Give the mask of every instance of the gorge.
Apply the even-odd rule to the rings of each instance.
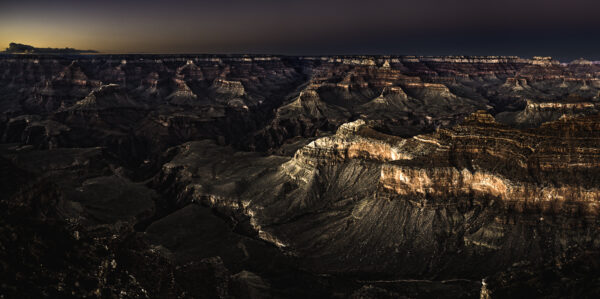
[[[563,64],[549,57],[459,56],[301,56],[243,55],[18,55],[0,54],[0,157],[2,180],[0,229],[1,293],[6,296],[177,298],[416,298],[593,297],[599,295],[600,218],[600,63],[581,59]]]

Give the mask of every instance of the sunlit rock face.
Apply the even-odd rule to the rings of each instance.
[[[397,162],[382,170],[382,186],[402,195],[441,196],[477,195],[494,197],[503,202],[506,208],[524,212],[530,210],[552,214],[572,214],[597,215],[598,197],[600,193],[595,184],[599,163],[599,152],[595,145],[600,137],[597,133],[598,118],[594,116],[576,118],[564,117],[556,121],[543,124],[541,127],[524,131],[516,130],[496,123],[491,115],[479,112],[468,117],[462,125],[451,129],[440,129],[435,134],[413,137],[419,141],[434,144],[437,148],[435,153]],[[412,167],[419,159],[429,159],[440,165],[416,169]]]
[[[579,294],[584,298],[600,289],[590,277],[596,277],[600,267],[590,261],[600,253],[599,218],[600,184],[600,64],[582,59],[563,64],[547,57],[456,56],[438,57],[404,56],[348,56],[304,57],[233,55],[0,56],[0,160],[2,179],[0,251],[8,275],[0,288],[0,293],[15,298],[24,285],[28,296],[181,297],[229,298],[252,294],[258,297],[292,298],[333,297],[518,297],[528,293],[527,282],[535,286],[535,294],[546,297]],[[35,279],[36,285],[28,284],[23,277]]]
[[[249,224],[258,231],[258,237],[304,260],[305,266],[317,272],[383,275],[390,273],[400,277],[482,277],[500,271],[521,260],[534,260],[541,265],[545,260],[559,258],[556,254],[576,248],[598,249],[600,245],[594,223],[600,198],[596,181],[598,177],[597,116],[566,118],[532,129],[516,129],[497,123],[490,114],[482,111],[470,115],[458,126],[408,138],[402,138],[377,132],[360,120],[341,125],[335,134],[315,140],[298,149],[292,158],[231,155],[214,144],[197,142],[173,149],[178,153],[172,161],[164,166],[156,182],[157,186],[176,186],[177,198],[202,202],[234,217],[248,217]],[[213,179],[196,176],[207,160],[213,172]],[[467,260],[477,266],[464,266]]]

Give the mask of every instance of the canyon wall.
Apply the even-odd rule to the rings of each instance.
[[[31,296],[120,296],[122,291],[133,297],[239,297],[246,293],[256,297],[446,297],[561,296],[575,293],[588,297],[600,289],[590,280],[600,268],[590,261],[599,251],[600,118],[600,65],[582,59],[566,64],[544,57],[455,56],[441,57],[399,56],[367,56],[129,55],[58,56],[45,55],[0,55],[0,160],[3,189],[0,239],[5,270],[2,293],[11,296],[26,288]],[[526,276],[536,290],[518,280]]]

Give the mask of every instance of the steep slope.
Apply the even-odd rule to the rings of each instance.
[[[332,56],[300,57],[248,55],[131,55],[80,56],[8,55],[0,56],[0,157],[2,184],[0,231],[1,278],[0,293],[11,296],[189,297],[234,298],[246,296],[282,298],[332,297],[349,298],[458,298],[521,296],[593,296],[599,289],[595,280],[600,268],[592,260],[600,253],[598,214],[600,167],[598,103],[600,92],[599,63],[582,60],[562,64],[547,57],[450,56],[446,57],[396,56]]]
[[[520,260],[529,260],[535,263],[550,260],[575,247],[581,250],[598,250],[595,217],[598,213],[598,181],[597,117],[565,118],[529,131],[521,131],[500,125],[489,114],[478,112],[468,117],[460,126],[406,139],[378,133],[359,121],[341,126],[334,136],[318,139],[299,150],[293,158],[225,157],[216,159],[211,165],[238,165],[243,168],[213,169],[213,181],[194,177],[194,173],[207,173],[198,168],[206,164],[205,159],[214,159],[215,155],[206,155],[204,148],[212,145],[193,143],[185,146],[165,168],[157,181],[158,185],[175,180],[182,198],[202,202],[237,216],[245,215],[260,237],[305,260],[306,267],[316,272],[368,274],[396,278],[480,278],[503,269]]]

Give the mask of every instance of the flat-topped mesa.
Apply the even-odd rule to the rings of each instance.
[[[535,65],[546,66],[555,65],[559,65],[560,63],[559,61],[555,60],[551,57],[547,56],[534,56],[532,60],[531,59],[531,64]]]
[[[495,120],[493,116],[486,111],[484,110],[477,110],[476,112],[469,114],[471,115],[466,116],[462,124],[474,122],[481,123],[495,123]]]
[[[406,89],[415,91],[421,94],[420,97],[430,97],[432,98],[437,97],[456,98],[456,95],[452,93],[446,85],[438,83],[419,83],[411,82],[405,84],[404,87]]]
[[[509,88],[514,91],[521,91],[527,89],[529,89],[528,83],[526,78],[507,78],[505,82],[501,87],[508,88]]]
[[[216,79],[213,83],[213,87],[215,91],[216,92],[220,94],[225,94],[233,96],[242,96],[246,93],[243,85],[242,82],[222,79]]]
[[[574,60],[569,63],[571,65],[592,65],[595,64],[591,61],[587,60],[583,58],[579,58],[579,59]]]
[[[407,100],[408,96],[404,90],[399,86],[387,86],[385,87],[384,87],[379,97],[380,98],[392,96],[390,97],[397,97],[403,100]]]
[[[583,100],[579,98],[568,98],[563,101],[544,102],[528,99],[526,101],[525,109],[517,112],[506,112],[496,115],[496,119],[500,122],[519,127],[533,127],[538,126],[546,122],[557,120],[564,115],[590,115],[599,113],[600,103],[592,99],[590,100]]]

